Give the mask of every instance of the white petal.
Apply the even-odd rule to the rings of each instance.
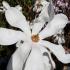
[[[47,37],[51,36],[58,33],[58,31],[64,28],[68,22],[68,19],[66,15],[62,14],[58,14],[56,15],[55,15],[51,22],[49,22],[42,32],[39,33],[40,38],[43,39]]]
[[[50,62],[48,57],[47,56],[43,56],[43,59],[45,70],[51,70],[51,68],[52,68],[50,63],[48,62]]]
[[[33,26],[33,31],[32,31],[32,34],[34,35],[34,34],[38,34],[43,26],[44,26],[44,24],[49,21],[48,6],[49,6],[49,2],[46,1],[44,0],[44,1],[42,0],[41,3],[43,6],[39,7],[39,8],[37,8],[37,3],[39,2],[37,0],[33,9],[34,11],[37,12],[37,13],[40,12],[39,16],[37,18],[34,19],[34,22],[38,22],[38,23],[34,23],[34,26]],[[41,11],[41,12],[40,11]]]
[[[26,63],[25,69],[23,70],[45,70],[44,67],[42,57],[42,55],[38,47],[36,46],[31,46],[33,47],[28,59]]]
[[[23,66],[30,52],[31,48],[30,44],[26,43],[23,43],[25,44],[21,44],[23,45],[19,47],[12,56],[8,64],[7,69],[8,70],[23,70]]]
[[[44,26],[45,22],[38,22],[40,23],[35,23],[32,30],[32,35],[37,35],[40,31],[43,26]]]
[[[23,32],[19,31],[17,31],[9,29],[4,28],[0,28],[0,45],[10,45],[14,44],[19,41],[21,40],[25,41],[23,40],[27,40],[25,39],[26,37]]]
[[[5,1],[2,2],[4,8],[7,9],[11,8],[10,7],[10,5]]]
[[[55,70],[56,67],[54,62],[51,56],[50,50],[49,52],[45,47],[44,47],[40,45],[39,48],[41,50],[42,54],[45,53],[49,54],[44,56],[43,57],[43,61],[46,67],[44,67],[48,70],[50,70],[52,68],[51,65],[52,63],[52,65]],[[51,61],[51,63],[50,65],[49,61]]]
[[[40,40],[40,44],[46,47],[52,51],[52,52],[58,59],[60,61],[63,63],[70,63],[70,54],[65,54],[65,50],[64,49],[61,45],[57,45],[49,42],[47,41],[42,40],[41,42]]]
[[[15,7],[13,7],[9,8],[7,11],[6,9],[5,15],[7,22],[12,26],[19,28],[24,31],[27,35],[30,35],[31,34],[29,24],[26,20],[25,16],[24,16],[20,10]]]
[[[22,12],[22,7],[19,5],[18,5],[14,8],[16,8],[20,11]]]

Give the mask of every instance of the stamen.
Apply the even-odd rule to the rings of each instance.
[[[39,35],[32,35],[31,39],[32,39],[33,42],[38,42],[39,40]]]

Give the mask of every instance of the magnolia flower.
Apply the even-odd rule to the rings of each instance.
[[[21,31],[14,30],[5,28],[0,28],[0,44],[3,45],[11,45],[16,43],[18,47],[18,48],[14,53],[11,58],[8,65],[7,70],[24,70],[22,69],[27,70],[43,70],[48,69],[46,70],[51,70],[51,68],[55,68],[55,65],[51,57],[50,52],[45,48],[48,48],[58,59],[60,61],[64,63],[70,63],[70,54],[65,54],[65,50],[64,49],[61,45],[57,45],[44,40],[45,38],[51,36],[55,34],[57,34],[57,32],[65,27],[68,21],[68,20],[67,16],[63,14],[59,14],[55,15],[51,22],[49,22],[43,30],[41,30],[43,26],[43,23],[39,24],[41,23],[37,24],[34,24],[32,30],[31,30],[29,25],[25,17],[20,10],[20,8],[19,7],[15,8],[17,7],[10,7],[10,5],[4,1],[3,0],[3,5],[5,9],[5,16],[7,21],[11,26],[16,27],[21,29]],[[49,57],[45,56],[44,53],[45,52],[47,52]],[[23,43],[20,42],[23,41]]]

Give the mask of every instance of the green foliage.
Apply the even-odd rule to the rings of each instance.
[[[6,24],[4,14],[0,13],[0,27],[6,27]]]

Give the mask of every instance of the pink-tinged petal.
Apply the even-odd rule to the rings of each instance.
[[[30,29],[29,24],[26,19],[25,17],[20,10],[15,7],[11,7],[5,11],[5,16],[7,21],[11,26],[19,28],[23,31],[28,35],[31,35],[31,33]]]
[[[47,25],[39,34],[40,38],[43,39],[47,37],[51,36],[58,33],[59,31],[60,30],[61,30],[65,27],[68,22],[68,19],[66,15],[62,14],[58,14],[56,15],[55,15],[53,19],[52,18],[52,22],[51,20]]]
[[[42,40],[38,43],[41,44],[43,46],[44,46],[49,49],[50,49],[50,50],[58,59],[60,61],[63,63],[70,63],[70,54],[65,54],[65,50],[64,49],[61,45],[57,45],[49,42],[47,41]]]
[[[32,50],[28,58],[26,63],[25,68],[24,70],[45,70],[42,58],[42,56],[41,52],[37,46],[32,46]]]
[[[7,69],[8,70],[23,70],[23,68],[25,61],[26,61],[31,50],[31,45],[28,43],[23,42],[25,43],[23,44],[18,48],[17,49],[13,55],[12,56],[8,64]]]
[[[23,32],[19,31],[17,31],[9,29],[4,28],[0,28],[0,45],[10,45],[14,44],[19,41],[21,40],[25,41],[23,40],[26,40],[26,37]]]
[[[32,30],[32,35],[37,35],[40,31],[44,25],[46,23],[44,22],[37,22],[39,23],[35,23]]]

